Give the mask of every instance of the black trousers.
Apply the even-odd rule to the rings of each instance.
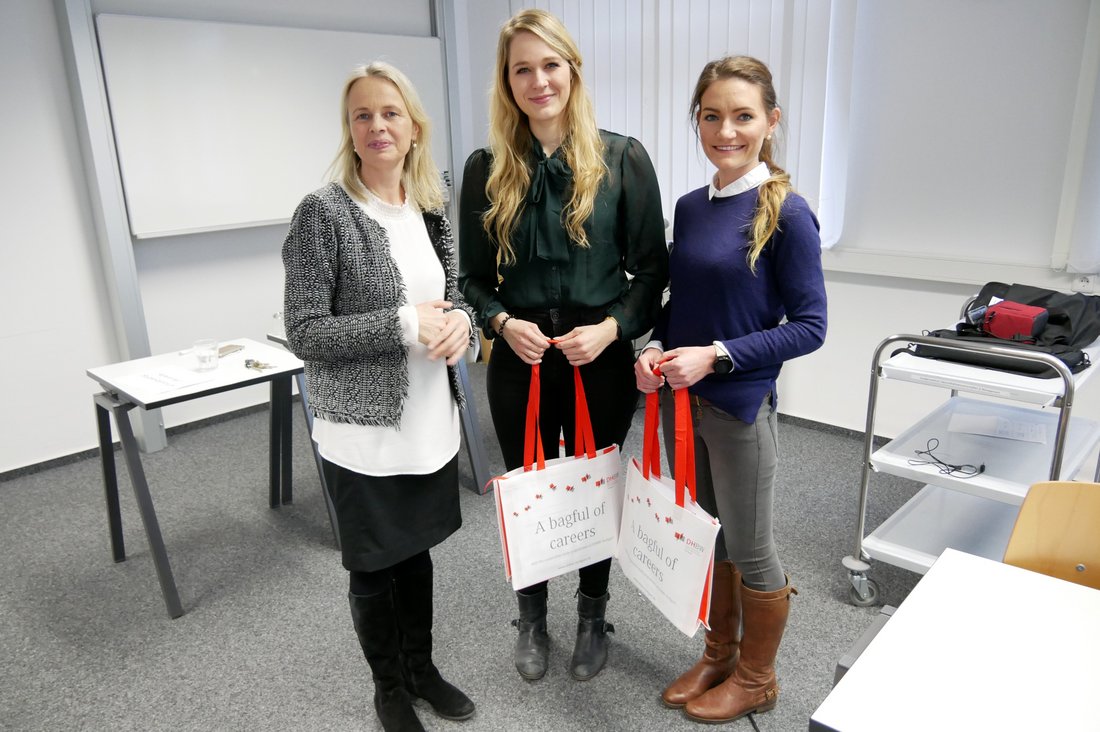
[[[634,352],[631,342],[619,340],[609,345],[593,362],[580,367],[596,443],[600,447],[624,443],[639,398],[633,373]],[[527,400],[532,369],[516,355],[502,337],[494,340],[487,372],[487,394],[495,430],[507,471],[522,466]],[[546,459],[559,456],[559,434],[564,435],[565,454],[573,454],[575,443],[575,404],[573,368],[558,349],[552,346],[545,352],[540,368],[540,429]],[[560,336],[578,325],[592,324],[604,320],[603,308],[588,312],[551,311],[535,312],[514,312],[516,317],[535,322],[548,337]],[[590,597],[600,597],[607,592],[610,560],[604,560],[579,570],[581,592]],[[525,594],[539,593],[547,586],[545,582],[520,590]]]

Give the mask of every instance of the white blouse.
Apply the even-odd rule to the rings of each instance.
[[[411,200],[397,206],[386,203],[364,188],[356,192],[368,199],[364,203],[357,195],[351,195],[366,215],[381,225],[387,233],[391,254],[403,279],[409,304],[398,308],[408,352],[408,392],[399,428],[331,422],[320,418],[314,420],[313,436],[324,459],[364,475],[428,474],[440,469],[457,453],[460,443],[459,413],[452,395],[445,359],[429,360],[427,347],[418,341],[418,320],[415,304],[445,297],[445,274],[429,238],[423,216]]]

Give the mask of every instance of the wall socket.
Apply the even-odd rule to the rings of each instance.
[[[1071,286],[1071,290],[1079,293],[1095,293],[1100,292],[1100,275],[1096,274],[1074,274]]]

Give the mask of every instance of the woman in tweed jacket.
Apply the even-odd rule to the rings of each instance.
[[[376,63],[356,69],[344,85],[341,107],[342,143],[334,165],[337,180],[305,197],[295,213],[283,249],[287,338],[293,352],[304,360],[308,391],[315,414],[314,432],[336,508],[343,563],[350,574],[349,595],[353,623],[374,678],[374,705],[385,731],[423,730],[411,703],[412,695],[427,700],[439,716],[460,721],[474,714],[474,705],[463,693],[443,679],[432,661],[432,563],[429,551],[461,526],[458,491],[459,408],[464,402],[454,367],[474,341],[473,314],[458,293],[454,247],[449,223],[443,215],[439,173],[430,156],[429,121],[407,76],[388,64]]]

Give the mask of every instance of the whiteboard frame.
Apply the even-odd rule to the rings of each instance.
[[[442,44],[439,38],[389,35],[102,13],[95,19],[130,228],[138,239],[286,223],[303,195],[323,185],[340,140],[339,87],[355,65],[381,59],[394,64],[411,78],[433,123],[431,151],[443,170],[451,160]]]

